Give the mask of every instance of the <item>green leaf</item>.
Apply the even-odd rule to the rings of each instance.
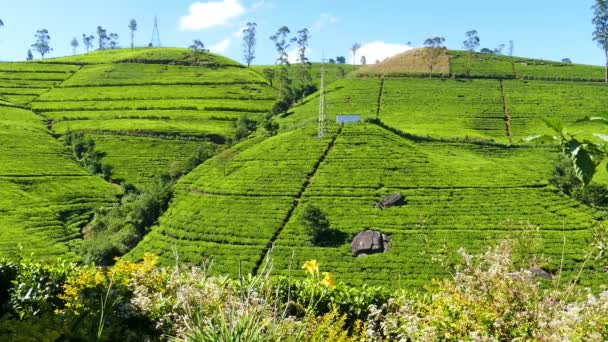
[[[555,118],[551,119],[550,119],[545,118],[541,120],[551,129],[556,133],[563,136],[564,128],[563,124],[561,120]]]
[[[529,143],[536,143],[540,144],[545,143],[551,143],[557,141],[556,137],[549,135],[536,135],[532,136],[526,137],[522,139],[522,142]]]
[[[594,162],[589,151],[585,148],[583,144],[576,140],[570,140],[566,145],[566,151],[569,157],[572,161],[575,173],[578,179],[582,181],[584,185],[588,185],[591,181],[595,173],[596,164]]]

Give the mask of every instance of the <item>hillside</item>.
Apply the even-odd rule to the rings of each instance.
[[[384,70],[371,65],[350,76],[331,78],[339,66],[329,65],[328,89],[329,133],[322,139],[317,138],[318,92],[274,119],[281,127],[275,137],[259,133],[227,149],[221,148],[232,140],[238,119],[243,116],[258,121],[269,112],[277,93],[260,72],[266,65],[248,69],[221,56],[206,54],[195,63],[190,52],[178,48],[105,51],[35,63],[1,63],[0,114],[6,116],[7,141],[19,141],[23,146],[7,147],[7,170],[0,180],[14,183],[14,178],[43,177],[48,184],[61,183],[52,192],[26,184],[19,189],[0,187],[8,200],[4,209],[82,205],[80,210],[49,212],[67,232],[61,238],[53,225],[31,227],[24,223],[10,228],[25,236],[30,230],[56,239],[58,247],[47,255],[69,254],[93,209],[115,201],[117,187],[87,172],[69,156],[63,143],[66,132],[83,132],[104,155],[103,162],[113,167],[112,179],[143,186],[177,162],[184,161],[201,145],[219,146],[220,153],[180,179],[175,186],[175,197],[157,225],[126,257],[137,261],[147,252],[158,254],[166,265],[174,261],[173,247],[177,247],[180,262],[197,263],[212,261],[211,274],[237,274],[258,273],[270,251],[276,273],[288,275],[293,267],[313,258],[320,261],[344,283],[419,288],[433,278],[447,275],[457,249],[464,247],[474,253],[502,238],[514,238],[527,246],[517,251],[520,257],[534,254],[551,258],[545,268],[555,274],[562,266],[569,278],[577,272],[592,236],[591,228],[604,217],[602,212],[565,195],[549,183],[559,155],[557,146],[536,146],[520,142],[528,135],[547,132],[541,118],[561,118],[571,130],[582,130],[587,138],[604,127],[576,121],[582,117],[606,115],[603,103],[608,99],[607,86],[596,81],[601,68],[531,60],[491,55],[476,55],[470,73],[464,69],[464,52],[448,51],[451,78],[422,78],[397,67],[409,63],[411,55],[399,56]],[[368,228],[391,235],[392,249],[386,253],[360,258],[353,257],[350,244],[355,234]],[[314,245],[301,219],[309,203],[325,212],[334,234],[330,245]],[[596,287],[607,279],[599,263],[589,262],[583,284]],[[378,200],[397,191],[408,200],[403,205],[383,210],[375,207]],[[360,114],[366,123],[338,126],[334,123],[338,114]],[[0,254],[10,254],[18,242],[42,239],[30,235],[6,243]],[[39,134],[30,136],[15,132],[16,123]],[[63,181],[69,176],[86,183],[74,187]],[[32,213],[6,215],[15,222]],[[42,155],[28,149],[33,146],[51,150]],[[314,64],[313,77],[318,80],[319,65]],[[84,202],[86,188],[94,199]],[[561,262],[564,238],[567,246]],[[31,159],[18,159],[22,153]]]
[[[26,105],[47,120],[53,133],[63,136],[68,130],[84,133],[95,141],[97,149],[106,155],[105,162],[113,167],[113,179],[144,186],[152,177],[168,170],[173,162],[182,162],[190,156],[198,145],[210,142],[221,144],[233,137],[237,121],[242,115],[258,120],[271,109],[275,93],[262,76],[224,57],[206,53],[199,56],[194,63],[191,51],[184,49],[137,49],[133,51],[126,49],[94,52],[84,55],[47,60],[42,64],[8,64],[3,66],[7,71],[27,67],[36,70],[35,74],[51,75],[55,83],[49,84],[52,88],[39,89],[38,96],[25,98],[6,95],[18,105]],[[58,68],[69,70],[68,74],[49,73]],[[30,73],[20,73],[30,82]],[[29,82],[23,90],[31,93]]]

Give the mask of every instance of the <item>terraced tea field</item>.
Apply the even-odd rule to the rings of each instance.
[[[64,146],[49,134],[42,119],[33,113],[25,110],[0,106],[0,188],[2,192],[0,203],[0,255],[4,256],[20,254],[25,256],[34,253],[36,257],[44,259],[60,257],[71,259],[75,258],[74,249],[80,241],[80,230],[89,220],[95,208],[115,202],[120,190],[98,177],[88,174],[68,155]]]
[[[39,94],[29,105],[31,109],[47,119],[54,133],[62,135],[69,131],[84,132],[88,137],[99,138],[95,146],[106,155],[105,163],[113,166],[115,178],[140,186],[148,183],[154,175],[168,171],[172,164],[188,158],[194,151],[193,147],[211,142],[223,144],[234,135],[237,120],[243,116],[259,121],[269,111],[276,98],[276,92],[261,75],[226,58],[211,54],[201,54],[197,62],[193,61],[193,53],[184,49],[138,49],[95,52],[86,55],[47,60],[44,64],[38,64],[46,68],[64,68],[78,70],[54,84],[52,89]],[[132,150],[138,151],[137,163],[129,162]],[[128,135],[128,149],[121,146],[124,142]]]
[[[459,247],[476,252],[502,238],[514,239],[519,256],[537,255],[551,259],[546,269],[555,273],[562,265],[567,279],[577,272],[591,239],[590,229],[604,214],[560,193],[548,183],[558,155],[557,147],[520,144],[523,137],[546,132],[542,118],[561,118],[571,130],[583,130],[583,137],[606,129],[601,125],[576,123],[582,116],[606,114],[602,106],[608,99],[605,85],[599,83],[601,68],[491,55],[476,55],[470,78],[466,74],[467,54],[451,51],[450,68],[455,77],[449,79],[409,77],[341,77],[337,65],[329,65],[327,100],[330,124],[325,139],[317,138],[318,92],[274,119],[280,124],[279,134],[270,138],[259,133],[226,149],[182,178],[175,186],[175,197],[157,225],[126,257],[139,260],[145,252],[157,253],[165,263],[173,263],[175,246],[183,263],[212,262],[212,273],[237,275],[257,272],[270,251],[278,274],[304,276],[297,269],[305,260],[316,259],[345,283],[420,288],[432,278],[446,276]],[[242,116],[259,122],[270,110],[278,92],[261,73],[267,66],[248,68],[226,58],[211,54],[195,55],[184,49],[138,49],[97,52],[36,63],[0,63],[0,255],[16,255],[20,243],[44,258],[60,256],[75,260],[82,231],[95,209],[116,202],[121,189],[84,170],[69,154],[62,137],[68,131],[83,132],[105,156],[102,163],[113,166],[112,179],[141,186],[189,159],[197,149],[229,143]],[[356,259],[349,248],[354,234],[372,228],[391,235],[392,247],[387,253]],[[315,246],[300,219],[308,203],[325,212],[336,235],[332,245]],[[601,264],[590,262],[585,272],[585,284],[596,287],[607,280]],[[383,210],[376,208],[377,200],[397,191],[408,199],[403,205]],[[356,114],[375,121],[339,127],[334,123],[337,114]],[[313,78],[318,83],[320,65],[313,64]]]
[[[473,57],[471,60],[467,51],[449,51],[451,73],[457,76],[466,76],[492,78],[510,78],[567,81],[603,81],[606,73],[602,67],[596,66],[566,63],[534,59],[493,54],[474,53]]]
[[[288,274],[290,264],[299,265],[310,258],[320,260],[324,268],[337,274],[339,278],[350,283],[387,284],[416,288],[434,277],[446,275],[446,268],[432,259],[452,254],[461,246],[475,252],[500,238],[513,237],[521,233],[523,224],[538,225],[542,254],[552,258],[551,271],[558,269],[564,235],[572,248],[566,255],[565,268],[572,273],[583,256],[582,250],[589,238],[588,228],[598,216],[594,211],[558,193],[546,184],[556,154],[556,148],[504,147],[459,143],[415,143],[372,124],[347,126],[323,140],[315,139],[313,127],[299,129],[259,143],[241,146],[232,156],[218,156],[187,176],[171,209],[161,220],[161,224],[131,254],[132,259],[140,257],[145,250],[160,253],[168,264],[173,258],[170,246],[177,246],[181,260],[195,263],[213,259],[213,271],[235,275],[255,271],[262,261],[268,242],[274,243],[273,257],[277,273]],[[333,247],[318,247],[313,245],[299,219],[306,203],[312,203],[327,213],[332,228],[341,232],[343,239]],[[370,227],[392,235],[393,247],[387,254],[355,259],[350,252],[350,241],[355,234]],[[376,209],[375,204],[380,197],[396,191],[402,193],[409,200],[406,205],[386,210]]]

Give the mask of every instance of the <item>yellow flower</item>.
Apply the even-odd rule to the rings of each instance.
[[[302,267],[304,270],[305,268],[305,272],[310,274],[313,276],[318,275],[319,273],[319,262],[316,260],[309,260],[311,261],[306,261]]]
[[[328,287],[332,288],[336,286],[335,278],[331,273],[327,272],[323,272],[324,277],[321,281],[321,284]]]

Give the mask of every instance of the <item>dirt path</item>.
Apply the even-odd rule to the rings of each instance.
[[[503,105],[503,109],[505,116],[505,123],[507,136],[510,144],[512,144],[512,137],[511,120],[511,116],[509,111],[507,102],[506,97],[506,93],[505,89],[504,80],[500,80],[500,88],[502,101]]]

